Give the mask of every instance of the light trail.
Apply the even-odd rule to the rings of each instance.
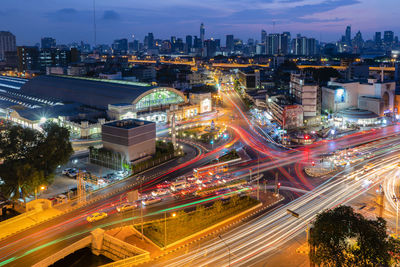
[[[316,214],[326,208],[334,207],[339,204],[345,203],[357,197],[368,189],[363,186],[366,181],[370,181],[372,186],[377,184],[382,180],[381,175],[391,170],[382,166],[390,165],[398,161],[398,154],[390,156],[393,152],[387,150],[378,157],[373,161],[378,161],[374,170],[369,173],[360,176],[358,181],[348,177],[344,172],[334,176],[326,182],[318,187],[314,190],[302,196],[272,213],[256,220],[251,224],[232,230],[225,235],[224,239],[231,248],[231,253],[236,255],[232,263],[240,265],[248,265],[256,257],[260,257],[276,248],[302,232],[308,222],[312,220]],[[187,266],[188,262],[197,266],[218,266],[227,265],[226,253],[224,244],[217,239],[213,239],[210,243],[195,250],[186,255],[181,256],[161,264],[164,266]],[[295,219],[286,213],[286,209],[290,209],[299,213],[301,218]],[[202,256],[203,250],[215,251],[212,256],[206,259]],[[354,171],[358,174],[361,171]]]

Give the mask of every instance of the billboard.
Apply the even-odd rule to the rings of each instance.
[[[344,88],[340,88],[335,90],[335,103],[345,103],[346,101],[346,92]]]

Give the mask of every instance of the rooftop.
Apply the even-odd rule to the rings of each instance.
[[[154,122],[147,121],[135,119],[124,119],[126,120],[121,120],[108,123],[104,124],[104,126],[115,127],[115,128],[130,129],[150,124],[154,124]]]
[[[78,102],[90,106],[106,109],[109,104],[116,104],[127,103],[131,104],[137,97],[146,92],[155,88],[151,86],[122,81],[118,82],[98,79],[54,76],[39,76],[23,84],[20,90],[21,94],[49,99],[55,99],[61,101]]]

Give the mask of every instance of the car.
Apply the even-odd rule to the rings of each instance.
[[[117,171],[116,174],[116,175],[120,177],[124,177],[128,175],[128,172],[124,170],[119,170],[121,171]]]
[[[116,207],[116,210],[119,212],[123,212],[129,210],[131,210],[137,207],[137,204],[135,203],[127,203],[123,204],[119,206]]]
[[[62,194],[61,194],[57,196],[56,199],[57,203],[61,204],[62,203],[67,203],[68,201],[68,197],[66,195]]]
[[[100,220],[107,217],[108,215],[107,213],[103,212],[97,212],[95,213],[94,213],[87,217],[87,221],[90,222],[92,222]]]
[[[75,169],[73,169],[69,171],[65,174],[69,177],[72,178],[77,178],[75,177],[79,174],[78,173]]]
[[[161,202],[163,200],[160,198],[148,198],[143,200],[142,201],[142,205],[146,206]]]
[[[67,168],[63,170],[62,173],[63,175],[67,175],[68,173],[74,171],[72,172],[76,172],[76,169],[74,168]]]

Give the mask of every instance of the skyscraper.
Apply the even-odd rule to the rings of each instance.
[[[112,47],[114,51],[115,54],[127,54],[128,48],[128,40],[125,38],[121,39],[118,39],[113,41]]]
[[[153,33],[148,33],[147,46],[148,49],[153,49],[154,39]]]
[[[5,52],[16,51],[16,39],[14,35],[10,32],[6,31],[0,31],[0,60],[4,60],[5,58]]]
[[[226,35],[226,47],[229,52],[233,51],[234,47],[234,35]]]
[[[280,47],[280,34],[276,34],[278,33],[274,34],[269,34],[267,38],[267,55],[275,55],[279,53]]]
[[[394,35],[393,31],[385,31],[384,34],[384,43],[389,46],[393,44],[394,39]]]
[[[347,26],[346,28],[345,37],[345,41],[349,46],[351,43],[351,26]]]
[[[48,37],[45,37],[41,38],[41,47],[42,49],[46,49],[55,48],[56,46],[56,40],[54,38]]]
[[[274,55],[281,54],[285,55],[288,54],[289,50],[288,51],[290,40],[290,34],[289,32],[285,32],[282,34],[270,34],[267,36],[266,43],[266,51],[268,55]]]
[[[264,30],[262,30],[261,33],[261,43],[264,43],[265,45],[267,38],[267,32]]]
[[[193,39],[191,35],[187,35],[186,38],[186,52],[188,53],[190,52],[192,47],[193,47]]]
[[[202,46],[203,47],[204,47],[205,33],[205,28],[203,23],[201,23],[200,28],[200,38]]]
[[[376,32],[374,37],[374,41],[376,46],[380,46],[382,42],[381,33],[382,32]]]

